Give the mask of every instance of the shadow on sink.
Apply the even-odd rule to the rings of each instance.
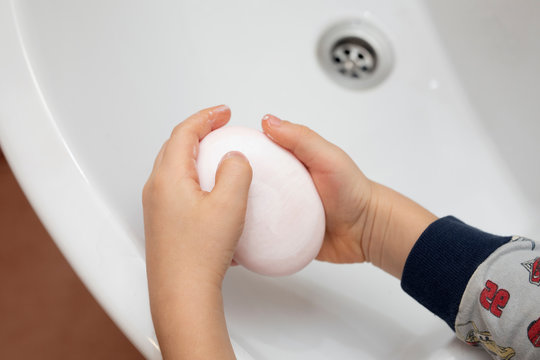
[[[231,335],[238,342],[253,356],[257,359],[266,358],[249,345],[254,341],[279,350],[285,349],[289,352],[300,353],[313,352],[326,358],[331,355],[336,356],[335,352],[331,354],[325,353],[336,347],[326,347],[325,343],[337,343],[345,354],[385,359],[412,353],[418,358],[423,358],[434,351],[436,347],[444,346],[449,340],[448,331],[439,330],[428,336],[442,339],[429,344],[427,339],[418,339],[418,334],[410,329],[404,327],[396,320],[385,315],[383,307],[378,310],[367,306],[356,300],[339,294],[308,280],[294,276],[283,278],[274,278],[262,277],[240,268],[230,269],[225,281],[223,290],[226,314]],[[236,332],[236,328],[245,330]]]

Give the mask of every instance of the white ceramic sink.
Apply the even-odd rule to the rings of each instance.
[[[337,1],[162,1],[0,0],[0,145],[32,205],[72,266],[106,311],[147,358],[160,358],[149,312],[145,271],[141,192],[157,151],[176,123],[201,108],[226,102],[233,110],[232,124],[259,128],[260,118],[267,112],[308,125],[348,152],[369,177],[403,192],[441,216],[449,214],[497,234],[520,234],[540,239],[539,107],[540,79],[537,63],[539,56],[540,2],[534,0],[410,1],[341,0]],[[315,262],[299,273],[285,278],[266,278],[236,267],[228,273],[223,290],[228,324],[239,358],[273,359],[488,359],[486,354],[458,343],[449,327],[401,291],[398,281],[368,264],[339,266]],[[369,22],[386,36],[394,51],[394,65],[390,76],[376,88],[351,92],[335,83],[322,71],[316,56],[317,41],[328,26],[351,17]]]

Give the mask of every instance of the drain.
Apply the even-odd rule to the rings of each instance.
[[[353,37],[343,39],[336,44],[330,53],[337,70],[345,76],[353,78],[362,78],[370,75],[375,70],[376,64],[376,54],[372,47],[362,39]]]
[[[365,20],[352,20],[336,24],[327,30],[320,39],[318,46],[318,56],[320,64],[332,80],[343,86],[354,89],[365,89],[370,88],[382,82],[391,71],[393,63],[393,53],[389,42],[379,29]]]

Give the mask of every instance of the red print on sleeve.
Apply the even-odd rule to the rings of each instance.
[[[540,347],[540,318],[535,321],[531,322],[531,323],[528,327],[527,331],[528,337],[530,341],[533,345],[535,347]]]
[[[493,315],[497,317],[501,317],[502,313],[502,309],[506,306],[510,298],[510,294],[507,290],[498,288],[498,285],[490,280],[488,280],[485,286],[480,295],[480,303],[485,309],[490,311]]]
[[[526,261],[520,264],[524,267],[524,268],[528,270],[529,274],[529,281],[530,283],[535,285],[540,286],[540,257],[537,257],[537,258]]]
[[[531,275],[531,282],[535,283],[536,284],[540,283],[540,257],[539,257],[537,258],[536,258],[532,266]]]

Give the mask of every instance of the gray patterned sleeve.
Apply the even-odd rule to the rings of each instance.
[[[470,279],[461,300],[455,323],[455,329],[457,337],[468,344],[482,346],[495,359],[502,359],[525,360],[540,359],[540,244],[532,240],[521,237],[513,237],[511,241],[497,249],[479,266]]]

